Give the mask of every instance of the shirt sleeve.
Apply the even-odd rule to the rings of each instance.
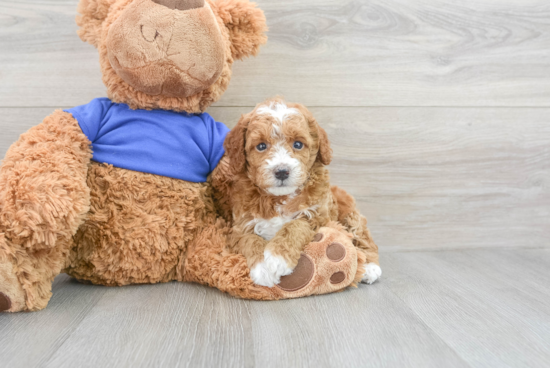
[[[70,113],[77,121],[83,132],[93,144],[97,137],[105,116],[112,104],[110,100],[106,98],[99,98],[93,100],[87,104],[64,110],[66,112]]]
[[[223,156],[225,152],[223,145],[226,137],[230,130],[225,124],[215,121],[209,114],[203,113],[201,117],[205,122],[207,127],[209,127],[210,153],[209,161],[210,169],[210,173],[214,170]]]

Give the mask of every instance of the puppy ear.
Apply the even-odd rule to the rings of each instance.
[[[267,43],[267,37],[265,33],[267,30],[266,18],[262,10],[256,7],[256,4],[246,0],[218,0],[213,3],[213,7],[221,18],[229,31],[232,55],[234,59],[243,59],[249,56],[256,56],[261,45]]]
[[[242,115],[238,123],[228,134],[224,142],[224,147],[230,162],[230,168],[233,174],[237,174],[245,171],[246,167],[245,142],[246,133],[250,119],[250,113],[245,115]]]
[[[324,165],[329,165],[332,160],[332,149],[326,131],[319,125],[317,121],[313,116],[311,112],[303,105],[299,104],[289,104],[289,106],[298,109],[306,119],[308,123],[310,131],[313,136],[316,134],[318,139],[319,145],[316,161],[320,162]]]
[[[318,132],[319,145],[319,149],[317,157],[317,161],[320,161],[324,165],[329,165],[332,160],[332,149],[329,141],[328,136],[325,130],[317,124]]]
[[[108,14],[110,7],[114,2],[116,0],[80,0],[78,5],[77,12],[81,14],[76,17],[76,23],[80,28],[77,32],[82,40],[89,43],[97,48],[101,34],[102,25]]]

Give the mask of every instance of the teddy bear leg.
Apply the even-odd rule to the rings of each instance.
[[[306,246],[296,267],[291,275],[281,277],[281,282],[275,286],[282,298],[294,298],[317,294],[325,294],[340,291],[360,281],[360,274],[357,270],[363,268],[364,258],[359,256],[349,233],[336,223],[329,223],[327,227],[322,227],[314,237],[311,243]]]
[[[179,264],[177,274],[177,280],[187,282],[194,282],[216,288],[239,298],[259,300],[273,300],[281,298],[277,290],[254,284],[250,277],[250,271],[244,256],[227,252],[226,246],[230,229],[221,219],[216,224],[203,229],[190,244],[186,255]]]
[[[15,274],[13,264],[5,257],[1,257],[5,253],[8,246],[5,239],[4,234],[0,234],[0,282],[1,287],[0,296],[0,312],[14,312],[24,310],[26,306],[25,301],[25,293]]]
[[[51,285],[54,277],[59,274],[66,261],[69,249],[73,242],[72,237],[89,212],[89,200],[90,194],[86,182],[88,167],[91,157],[90,143],[80,128],[76,120],[68,113],[58,110],[48,117],[40,124],[21,135],[19,140],[10,147],[0,167],[0,311],[15,312],[29,310],[39,310],[45,307],[51,295]]]
[[[51,297],[51,286],[55,277],[60,273],[68,256],[69,242],[65,241],[58,244],[53,248],[35,251],[27,249],[10,241],[0,234],[0,312],[36,311],[46,307]]]
[[[257,285],[253,283],[250,277],[250,270],[244,257],[239,254],[230,253],[225,250],[229,229],[219,222],[214,226],[210,227],[201,232],[190,246],[185,261],[179,266],[178,281],[195,282],[217,288],[238,298],[261,300],[272,300],[294,298],[317,294],[323,294],[339,291],[361,280],[362,272],[358,272],[358,265],[361,270],[365,259],[357,253],[350,236],[343,228],[335,223],[320,229],[311,243],[306,246],[298,264],[291,275],[283,276],[280,283],[271,288]]]

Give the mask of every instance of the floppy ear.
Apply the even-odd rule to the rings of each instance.
[[[234,59],[242,59],[251,56],[255,56],[258,52],[261,45],[267,43],[267,37],[265,33],[267,30],[266,18],[262,10],[256,7],[256,4],[246,0],[219,0],[212,3],[229,31],[232,55]]]
[[[97,48],[100,36],[101,36],[101,27],[108,14],[110,6],[116,1],[114,0],[80,0],[76,11],[82,15],[77,15],[76,22],[80,28],[77,32],[82,40],[89,43]]]
[[[245,143],[246,132],[250,121],[250,114],[240,116],[242,117],[237,124],[228,134],[224,142],[224,147],[227,153],[227,155],[230,161],[230,168],[233,174],[237,174],[245,171],[246,166]]]
[[[321,127],[317,123],[318,133],[319,145],[319,149],[318,154],[316,160],[321,162],[324,165],[329,165],[332,160],[332,149],[326,131]]]
[[[289,106],[293,107],[299,110],[308,122],[309,128],[312,135],[317,134],[319,144],[319,148],[317,156],[316,161],[320,162],[324,165],[329,165],[332,160],[332,149],[326,131],[319,125],[317,121],[313,116],[311,112],[303,105],[299,104],[290,104]]]

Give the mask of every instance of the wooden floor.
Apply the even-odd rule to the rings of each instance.
[[[37,313],[0,315],[0,367],[280,367],[378,367],[549,367],[550,357],[550,3],[546,0],[301,0],[255,0],[268,16],[269,41],[258,57],[235,64],[231,86],[222,99],[207,112],[232,127],[241,115],[263,99],[278,94],[309,106],[329,135],[336,156],[330,168],[333,181],[354,195],[381,250],[382,281],[333,295],[278,302],[252,302],[233,299],[215,290],[192,284],[169,284],[112,288],[82,285],[61,274],[56,280],[49,308]],[[104,96],[96,49],[78,40],[74,19],[77,0],[0,0],[0,159],[18,136],[57,108],[71,107]]]
[[[492,250],[422,251],[387,253],[382,256],[383,277],[380,282],[335,294],[275,302],[260,302],[237,300],[216,290],[197,285],[176,283],[112,288],[79,284],[65,275],[58,277],[54,285],[54,295],[47,309],[34,313],[0,316],[0,355],[3,367],[326,367],[547,367],[550,360],[550,275],[548,271],[550,249],[526,250]]]

